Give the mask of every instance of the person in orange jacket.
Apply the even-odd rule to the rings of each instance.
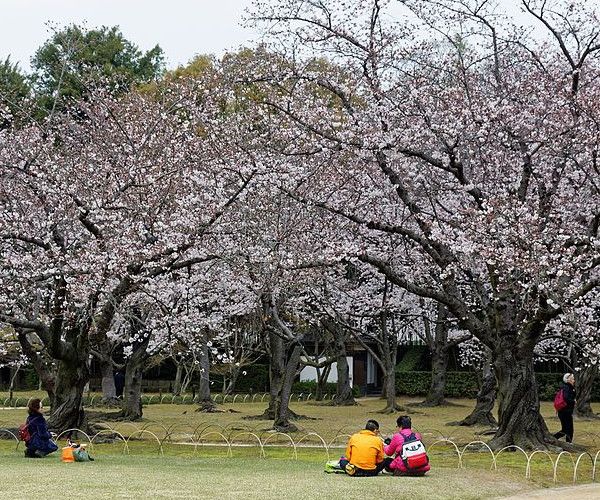
[[[375,476],[391,463],[392,458],[385,459],[383,443],[379,435],[379,423],[375,420],[368,420],[364,429],[350,437],[346,450],[346,456],[341,458],[339,463],[341,468],[345,470],[348,475],[357,476]]]

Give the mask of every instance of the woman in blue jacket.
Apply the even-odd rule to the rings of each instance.
[[[25,456],[31,458],[41,458],[57,450],[57,445],[51,440],[51,436],[45,419],[42,413],[42,408],[41,399],[31,399],[28,405],[28,411],[29,415],[26,422],[30,438],[26,443]]]

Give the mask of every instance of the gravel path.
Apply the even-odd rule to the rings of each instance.
[[[504,497],[505,500],[516,499],[534,499],[538,498],[551,499],[588,500],[595,500],[600,499],[600,484],[587,484],[585,485],[569,487],[552,488],[536,490],[530,492],[508,497]]]

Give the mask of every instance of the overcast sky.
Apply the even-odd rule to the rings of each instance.
[[[0,61],[10,54],[13,61],[18,61],[22,69],[29,70],[29,61],[35,51],[49,36],[48,21],[60,27],[72,23],[85,23],[90,27],[119,25],[125,37],[143,49],[149,49],[158,43],[164,49],[168,68],[187,63],[195,54],[202,53],[222,54],[226,50],[246,44],[256,36],[252,31],[242,28],[240,24],[245,8],[251,6],[251,0],[0,0]]]
[[[29,62],[35,51],[51,34],[49,24],[59,28],[72,23],[83,24],[89,28],[119,25],[126,38],[146,51],[158,43],[164,51],[168,69],[187,63],[194,55],[210,53],[221,55],[227,50],[250,44],[252,40],[258,39],[258,35],[250,29],[243,28],[240,24],[246,8],[251,6],[253,0],[0,0],[0,61],[10,54],[12,61],[18,61],[22,69],[29,71]],[[520,19],[519,0],[499,0],[502,10]]]

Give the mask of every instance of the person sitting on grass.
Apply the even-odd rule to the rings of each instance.
[[[379,435],[379,423],[374,420],[368,420],[366,424],[365,429],[351,436],[348,443],[346,451],[346,456],[341,458],[339,463],[341,468],[345,470],[348,475],[357,476],[375,476],[391,463],[392,459],[385,459],[384,454],[383,443]]]
[[[40,399],[35,398],[30,400],[28,407],[28,415],[26,423],[30,437],[26,444],[25,456],[29,458],[40,458],[56,451],[59,447],[51,440],[52,436],[48,429],[47,424],[42,412],[43,408]]]
[[[412,425],[410,416],[400,416],[397,420],[398,429],[391,439],[386,439],[385,454],[393,458],[388,469],[396,475],[404,475],[421,476],[430,470],[429,461],[426,454],[425,448],[421,441],[421,435],[411,429]]]

